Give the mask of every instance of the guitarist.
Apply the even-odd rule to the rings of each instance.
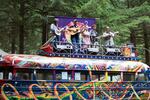
[[[50,28],[52,35],[56,37],[56,39],[55,37],[56,42],[61,40],[60,39],[61,32],[59,28],[57,22],[58,24],[58,19],[53,20],[55,21],[50,25]]]
[[[103,33],[103,37],[105,42],[105,46],[114,46],[114,40],[113,39],[116,33],[119,33],[117,32],[113,32],[109,29],[111,28],[107,26],[105,32]]]
[[[72,44],[79,44],[79,34],[81,33],[76,30],[75,34],[72,34],[71,36],[71,40]],[[70,30],[71,28],[74,29],[72,28],[76,29],[79,29],[78,22],[76,19],[72,22],[74,23],[70,26],[69,25]]]

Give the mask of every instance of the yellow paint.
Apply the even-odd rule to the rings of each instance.
[[[105,72],[105,81],[108,81],[108,72]]]

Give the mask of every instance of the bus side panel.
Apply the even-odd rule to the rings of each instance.
[[[149,99],[150,89],[150,82],[97,82],[99,81],[93,82],[77,82],[59,81],[61,82],[55,81],[2,81],[1,79],[0,83],[1,93],[0,98],[7,99],[17,98],[34,99],[38,99],[40,100],[45,99],[56,100],[60,99],[64,100],[69,99],[77,100],[82,99],[146,99],[148,100]]]

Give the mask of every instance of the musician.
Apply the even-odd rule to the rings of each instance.
[[[76,33],[73,35],[71,35],[71,42],[74,44],[79,44],[79,34],[80,34],[77,30]],[[78,24],[78,21],[76,19],[72,22],[74,23],[70,26],[68,27],[71,28],[77,28],[75,29],[79,28],[77,24]]]
[[[52,35],[56,37],[56,39],[55,37],[56,41],[59,41],[60,39],[60,34],[57,34],[61,32],[60,31],[58,25],[58,19],[54,19],[54,21],[50,26],[50,30],[52,34]]]
[[[113,39],[116,33],[119,33],[117,32],[112,32],[110,28],[110,27],[107,26],[105,32],[103,33],[103,37],[105,42],[105,46],[114,46],[114,40]]]
[[[98,34],[96,30],[96,24],[94,24],[93,23],[92,28],[90,31],[90,39],[93,45],[96,41],[96,38]]]
[[[88,31],[88,27],[85,25],[84,24],[83,29],[81,32],[82,37],[82,41],[84,45],[84,49],[85,48],[89,47],[91,43],[90,36],[90,32]]]

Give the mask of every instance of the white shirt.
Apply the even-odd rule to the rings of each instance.
[[[113,38],[115,35],[115,33],[111,32],[104,32],[103,35],[105,42],[105,46],[113,46],[114,44]],[[110,36],[110,37],[109,38],[109,36]]]
[[[93,36],[97,36],[98,32],[97,34],[96,30],[92,29],[91,31],[90,29],[90,35]]]
[[[50,29],[55,32],[60,30],[58,28],[55,24],[54,24],[51,24]]]

